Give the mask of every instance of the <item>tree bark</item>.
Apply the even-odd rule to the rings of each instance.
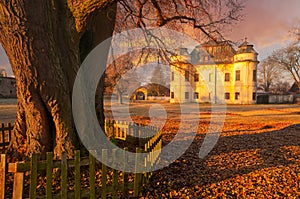
[[[12,0],[10,1],[0,0],[0,41],[8,56],[16,79],[16,83],[18,100],[18,109],[11,142],[9,149],[14,155],[19,154],[29,156],[33,153],[41,153],[44,157],[46,152],[53,151],[58,159],[64,151],[69,157],[73,155],[74,149],[79,147],[79,141],[74,126],[72,115],[71,100],[73,84],[82,59],[82,50],[80,42],[83,35],[83,30],[79,31],[75,20],[66,1],[56,0],[58,1],[36,0],[27,1],[23,0]],[[92,44],[85,53],[87,54],[96,44],[111,36],[113,31],[114,23],[115,18],[109,19],[105,14],[93,14],[98,22],[108,24],[107,30],[96,36],[97,29],[88,28],[92,36]],[[100,84],[99,88],[100,96],[104,86]],[[97,107],[103,116],[103,103],[102,108]]]

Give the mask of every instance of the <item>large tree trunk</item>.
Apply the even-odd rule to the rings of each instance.
[[[79,141],[74,127],[74,123],[72,118],[71,97],[73,84],[82,59],[80,59],[81,52],[80,45],[81,38],[84,34],[76,29],[76,23],[66,1],[30,0],[32,1],[20,0],[11,0],[13,1],[0,0],[0,12],[1,18],[0,41],[7,54],[11,64],[16,80],[18,100],[18,110],[11,143],[9,150],[15,154],[23,154],[30,155],[33,153],[40,153],[44,156],[46,151],[54,151],[56,157],[60,157],[63,152],[67,152],[68,156],[72,156],[74,149],[79,147]],[[106,15],[101,15],[95,19],[106,22],[108,31],[104,31],[95,38],[94,29],[90,29],[92,36],[92,45],[89,50],[98,43],[111,36],[114,25],[114,20],[108,19]],[[102,89],[100,85],[100,94]],[[99,110],[103,112],[100,106]]]

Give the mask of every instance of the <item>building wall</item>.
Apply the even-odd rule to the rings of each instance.
[[[6,77],[0,77],[0,98],[15,98],[17,97],[16,92],[15,84],[15,80],[14,78]]]
[[[188,64],[190,60],[185,54],[181,61],[186,61],[187,63],[183,64],[176,64],[171,65],[170,100],[171,103],[178,102],[218,103],[219,104],[225,103],[230,104],[252,104],[256,103],[256,99],[255,95],[256,91],[256,74],[258,61],[257,60],[257,54],[254,50],[252,45],[245,44],[247,45],[239,48],[245,48],[245,51],[236,52],[231,58],[227,56],[225,61],[219,60],[214,64],[214,60],[209,61],[205,54],[204,56],[206,62],[201,62],[193,64]],[[239,80],[236,79],[237,71],[240,71],[240,76]],[[195,82],[195,74],[199,75],[198,81]],[[188,71],[188,81],[186,81],[187,77],[185,71]],[[210,47],[209,51],[213,51]],[[225,76],[227,77],[225,82]]]

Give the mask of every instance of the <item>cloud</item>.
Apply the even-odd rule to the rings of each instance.
[[[237,25],[233,27],[231,33],[228,34],[230,39],[234,41],[242,40],[243,38],[247,37],[250,42],[253,43],[258,51],[260,50],[269,49],[273,47],[276,48],[283,46],[293,39],[289,32],[293,28],[300,23],[300,11],[299,13],[300,1],[298,0],[284,0],[286,1],[278,0],[248,0],[244,12],[244,20]],[[263,54],[266,52],[262,52]]]

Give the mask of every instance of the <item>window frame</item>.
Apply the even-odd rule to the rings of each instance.
[[[230,100],[230,93],[229,92],[225,92],[224,97],[225,100]]]
[[[236,81],[240,81],[241,77],[241,71],[240,70],[236,70],[235,73],[235,79]]]
[[[185,99],[188,100],[189,98],[189,92],[185,92]]]
[[[199,92],[194,92],[194,99],[199,99]]]
[[[189,71],[187,70],[185,70],[185,81],[188,82],[189,80]]]
[[[235,92],[235,100],[240,100],[240,92]]]
[[[230,78],[231,74],[229,73],[225,73],[224,81],[226,82],[230,82]]]
[[[175,95],[174,96],[174,92],[171,92],[171,99],[174,99]]]
[[[197,73],[195,74],[194,75],[194,82],[199,82],[199,74]]]

